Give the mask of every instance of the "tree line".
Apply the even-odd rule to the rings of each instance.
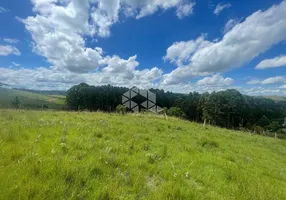
[[[271,131],[281,131],[283,122],[286,115],[286,102],[279,102],[261,97],[255,97],[243,95],[238,91],[233,89],[217,92],[199,94],[198,92],[192,92],[188,94],[183,94],[168,92],[158,89],[150,89],[150,91],[156,94],[158,106],[162,107],[167,114],[185,118],[192,121],[201,122],[206,122],[213,125],[234,129],[244,128],[261,133],[266,130]],[[96,111],[98,110],[110,112],[115,112],[117,106],[121,104],[121,95],[130,89],[123,87],[114,87],[109,85],[103,86],[91,86],[85,83],[82,83],[74,86],[67,91],[66,101],[68,110],[83,110]]]

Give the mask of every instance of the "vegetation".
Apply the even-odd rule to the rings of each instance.
[[[286,115],[286,101],[276,101],[269,99],[243,95],[236,90],[229,90],[218,92],[200,94],[196,92],[185,94],[178,94],[156,89],[150,89],[157,97],[157,105],[163,108],[167,108],[167,114],[172,116],[183,117],[186,119],[197,122],[202,122],[206,121],[210,124],[231,129],[247,129],[253,131],[262,128],[262,133],[265,131],[272,131],[271,127],[268,126],[273,122],[278,122],[280,125],[280,129]],[[128,90],[128,88],[105,86],[89,86],[88,84],[82,83],[82,84],[74,86],[67,91],[67,107],[71,110],[85,110],[96,111],[98,110],[110,112],[115,112],[118,105],[121,104],[121,95]]]
[[[209,126],[202,125],[169,117],[156,115],[128,114],[124,115],[93,112],[68,112],[28,111],[14,110],[0,110],[0,199],[136,199],[214,199],[263,200],[286,199],[286,141],[282,140]]]
[[[180,109],[182,108],[175,107],[171,107],[171,108],[167,110],[166,114],[171,115],[169,116],[184,117],[185,116],[184,112]]]
[[[24,91],[14,89],[0,88],[0,108],[15,108],[20,107],[26,109],[48,109],[46,108],[55,109],[63,109],[65,106],[65,96],[48,94],[41,94]]]
[[[13,102],[12,100],[12,106],[15,108],[19,109],[21,106],[21,102],[18,96],[16,96],[14,100]]]
[[[118,105],[116,108],[116,112],[122,114],[126,114],[127,112],[127,108],[123,105]]]

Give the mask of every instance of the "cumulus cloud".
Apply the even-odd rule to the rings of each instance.
[[[6,45],[0,45],[0,56],[7,56],[12,54],[13,55],[17,55],[17,56],[21,55],[20,51],[15,47],[14,46]]]
[[[22,20],[27,30],[31,33],[34,43],[34,52],[47,58],[47,59],[53,66],[59,70],[66,69],[75,72],[80,72],[82,73],[97,69],[100,64],[100,60],[102,59],[102,49],[97,47],[95,48],[90,48],[85,46],[85,40],[83,36],[85,35],[89,36],[95,33],[94,27],[89,22],[89,13],[90,5],[88,0],[78,1],[80,0],[74,0],[66,4],[59,4],[59,2],[55,0],[44,1],[42,0],[33,0],[34,6],[34,11],[38,14],[35,16],[31,16]]]
[[[273,77],[270,77],[263,80],[255,79],[253,79],[247,82],[247,84],[254,85],[259,84],[266,85],[273,84],[277,84],[286,82],[286,76],[277,76]]]
[[[93,85],[103,85],[110,84],[116,86],[121,86],[130,87],[137,86],[143,88],[147,88],[156,87],[156,83],[155,81],[161,77],[163,72],[159,68],[155,67],[151,69],[137,70],[132,70],[132,77],[127,77],[119,71],[120,72],[106,70],[102,70],[98,72],[94,73],[87,73],[79,74],[74,72],[66,71],[59,71],[55,69],[39,67],[35,69],[27,69],[23,68],[17,69],[0,68],[0,81],[8,84],[20,87],[35,89],[46,90],[53,90],[57,89],[61,90],[65,90],[76,84],[83,82]],[[127,66],[121,66],[125,68]]]
[[[226,33],[220,41],[207,41],[204,37],[203,42],[200,36],[199,39],[183,42],[175,43],[170,47],[168,48],[166,57],[164,58],[170,61],[179,63],[178,68],[165,76],[166,82],[173,84],[180,82],[182,80],[190,79],[194,74],[221,72],[228,70],[235,67],[239,67],[247,63],[260,54],[264,52],[273,46],[286,39],[286,1],[283,1],[278,5],[273,6],[265,11],[259,10],[248,17],[242,22],[235,25],[231,30]],[[197,40],[200,40],[199,44],[204,44],[200,46],[197,44]],[[180,64],[184,61],[184,67]]]
[[[128,6],[133,8],[136,15],[143,14],[144,6],[149,6],[143,2],[139,1],[124,0],[120,1],[92,0],[73,0],[69,1],[47,0],[32,0],[33,6],[33,11],[37,14],[34,16],[30,16],[25,19],[20,19],[24,24],[27,31],[31,34],[33,41],[33,51],[38,54],[45,57],[50,64],[51,62],[51,67],[47,68],[40,67],[33,69],[20,68],[16,69],[0,68],[0,81],[16,86],[41,89],[67,89],[73,85],[82,82],[86,82],[90,84],[97,85],[110,84],[118,86],[124,86],[131,87],[135,85],[139,87],[146,88],[153,87],[159,83],[164,71],[156,67],[149,69],[138,70],[139,63],[136,55],[125,59],[115,55],[108,56],[100,47],[91,48],[86,46],[86,37],[90,37],[94,39],[101,36],[107,36],[109,33],[109,27],[118,21],[119,12]],[[186,4],[184,0],[177,0],[170,2],[150,0],[150,4],[157,9],[166,9]],[[1,54],[21,54],[17,49],[11,46],[1,46],[0,49]],[[11,63],[15,66],[20,66],[16,63]],[[8,51],[9,48],[13,50]]]
[[[128,5],[126,6],[130,9],[131,7],[131,13],[136,13],[136,18],[138,19],[140,18],[154,13],[160,9],[165,10],[172,8],[176,8],[176,13],[179,18],[184,18],[182,17],[188,16],[193,13],[193,7],[195,4],[190,1],[184,0],[173,0],[169,1],[161,0],[148,0],[144,1],[136,0],[123,0],[122,2]]]
[[[215,75],[214,75],[210,77],[206,77],[196,82],[198,83],[195,83],[199,86],[213,86],[217,87],[226,86],[232,85],[234,82],[234,80],[233,79],[228,77],[229,78],[224,78],[221,76],[217,74]]]
[[[173,63],[175,63],[179,66],[183,66],[185,64],[184,63],[188,62],[191,57],[197,50],[206,46],[210,43],[209,42],[205,40],[205,35],[203,35],[201,36],[195,40],[186,41],[176,42],[174,43],[167,49],[166,54],[163,58],[165,61],[168,60]]]
[[[150,0],[146,1],[134,0],[72,0],[68,1],[50,0],[32,0],[33,5],[33,9],[36,14],[35,16],[30,16],[25,19],[21,19],[27,30],[32,34],[34,52],[46,58],[48,62],[52,64],[53,68],[60,70],[67,70],[80,73],[86,73],[98,69],[105,61],[104,51],[99,47],[91,48],[86,46],[85,38],[90,37],[94,39],[97,37],[106,37],[110,35],[110,27],[119,21],[119,17],[121,13],[126,15],[126,17],[132,17],[140,18],[153,13],[160,9],[165,10],[171,8],[177,8],[177,14],[180,18],[188,15],[192,13],[192,7],[194,4],[189,1],[181,0],[163,1],[165,0]]]
[[[255,68],[256,69],[262,69],[273,68],[282,67],[286,67],[286,55],[282,55],[275,58],[271,59],[266,59],[260,62]]]
[[[218,15],[224,10],[231,7],[232,5],[230,3],[226,4],[223,4],[219,3],[216,7],[214,11],[214,14],[217,15]]]
[[[102,37],[106,37],[110,35],[110,27],[119,21],[119,17],[121,10],[126,17],[134,17],[137,19],[153,14],[159,10],[166,10],[172,8],[176,8],[176,15],[181,19],[192,14],[195,3],[190,1],[182,0],[174,0],[170,1],[160,0],[148,0],[144,1],[138,0],[96,0],[97,4],[97,7],[92,7],[91,16],[93,20],[93,23],[97,28],[98,35]]]

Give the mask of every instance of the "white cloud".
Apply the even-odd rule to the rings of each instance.
[[[195,5],[195,3],[192,3],[192,2],[188,4],[183,4],[179,5],[176,12],[177,16],[181,19],[187,16],[188,16],[193,13],[193,8]]]
[[[228,32],[235,26],[239,23],[239,20],[235,19],[229,19],[231,20],[227,20],[229,21],[225,24],[223,32],[226,33]]]
[[[130,57],[128,60],[121,59],[121,58],[117,56],[112,56],[114,57],[109,57],[105,58],[104,63],[108,64],[107,65],[107,67],[103,68],[103,72],[118,74],[119,74],[123,77],[130,79],[134,78],[134,71],[137,66],[139,66],[139,62],[136,61],[137,56]]]
[[[167,10],[165,9],[174,8],[178,9],[177,16],[182,17],[192,13],[191,5],[195,5],[188,1],[188,3],[183,0],[174,0],[170,1],[160,0],[150,0],[146,1],[136,0],[73,0],[69,1],[47,0],[31,0],[34,6],[33,9],[36,15],[21,20],[25,25],[26,29],[32,34],[33,42],[34,52],[46,58],[49,63],[51,63],[53,68],[60,70],[68,70],[73,72],[86,73],[98,69],[106,61],[103,50],[99,47],[93,48],[86,47],[85,40],[86,37],[92,37],[94,40],[97,37],[106,37],[110,35],[110,27],[115,23],[119,22],[119,17],[121,13],[126,14],[128,9],[129,14],[125,17],[131,17],[130,13],[134,13],[134,17],[140,18],[153,13],[160,9]]]
[[[281,88],[277,87],[253,87],[251,88],[241,88],[240,91],[241,93],[249,95],[260,96],[271,95],[286,96],[286,89]]]
[[[180,19],[187,16],[191,15],[193,12],[193,8],[195,4],[189,1],[183,0],[173,0],[169,1],[161,0],[147,0],[143,1],[139,0],[97,0],[98,6],[96,7],[92,7],[91,17],[92,17],[94,24],[97,28],[98,35],[102,37],[106,37],[110,35],[110,27],[119,21],[119,17],[121,10],[126,17],[134,17],[137,19],[153,14],[159,10],[166,10],[172,8],[176,8],[176,14]]]
[[[207,73],[222,72],[235,67],[239,67],[247,63],[260,54],[264,52],[276,44],[286,39],[286,1],[282,1],[279,5],[273,6],[265,11],[257,11],[247,18],[241,23],[236,24],[230,31],[226,33],[220,41],[208,41],[204,39],[201,42],[201,37],[199,37],[200,44],[205,44],[201,46],[196,43],[198,39],[185,42],[174,43],[171,47],[168,48],[165,59],[178,63],[178,68],[163,77],[166,79],[165,83],[172,84],[187,80],[201,73]],[[184,67],[180,64],[184,61]],[[171,55],[170,53],[169,50],[173,50]]]
[[[286,76],[277,76],[273,77],[270,77],[263,80],[255,79],[253,79],[247,82],[247,84],[254,85],[260,84],[265,85],[273,84],[277,84],[286,82]]]
[[[20,51],[15,47],[8,45],[0,45],[0,56],[7,56],[13,54],[18,56],[21,55]]]
[[[0,13],[10,12],[8,11],[10,10],[2,7],[1,7],[0,8]]]
[[[163,71],[155,67],[151,69],[139,70],[133,70],[133,78],[123,77],[120,72],[111,72],[107,70],[103,70],[99,72],[82,74],[66,71],[61,71],[39,67],[35,69],[26,69],[22,68],[18,69],[14,69],[0,68],[0,82],[15,86],[26,88],[42,90],[64,90],[68,89],[74,85],[83,82],[85,82],[91,85],[103,85],[110,84],[116,86],[132,87],[135,85],[141,88],[157,88],[175,92],[186,93],[194,91],[202,93],[208,91],[208,92],[226,90],[224,89],[235,88],[244,94],[255,95],[265,95],[269,94],[274,95],[286,95],[286,88],[282,87],[264,87],[242,88],[236,87],[232,85],[229,85],[231,81],[227,78],[218,79],[223,83],[219,86],[218,84],[202,84],[202,85],[187,83],[181,83],[174,85],[168,85],[160,84],[155,80],[161,79]]]
[[[223,4],[219,3],[216,7],[214,11],[214,12],[215,15],[219,15],[223,10],[231,7],[232,5],[230,3],[226,4]]]
[[[45,57],[53,65],[48,68],[39,67],[34,69],[27,69],[23,68],[13,69],[0,68],[0,81],[13,85],[23,87],[43,89],[67,89],[73,85],[82,82],[86,82],[93,85],[99,85],[108,84],[131,87],[135,85],[144,88],[149,88],[158,85],[163,74],[162,70],[156,67],[149,69],[137,70],[139,63],[136,55],[132,56],[127,59],[123,59],[116,55],[106,56],[101,47],[90,48],[85,45],[85,37],[91,37],[96,40],[96,36],[105,36],[109,34],[109,26],[118,21],[119,4],[114,1],[106,2],[108,1],[75,0],[58,2],[57,0],[31,0],[34,6],[33,10],[37,14],[21,20],[25,25],[26,29],[31,33],[33,41],[33,49],[36,53]],[[154,5],[160,5],[165,9],[169,8],[171,2],[157,1],[152,1]],[[173,1],[174,6],[183,1]],[[17,67],[18,63],[12,63]],[[135,12],[140,13],[141,9]],[[119,1],[121,6],[122,1]]]
[[[249,81],[248,80],[247,84],[252,85],[260,84],[262,82],[258,79],[253,79]]]
[[[256,69],[262,69],[273,68],[282,67],[286,67],[286,55],[281,55],[281,56],[271,59],[266,59],[260,62],[255,68]]]
[[[15,62],[12,62],[13,65],[17,67],[20,67],[21,65]]]
[[[284,83],[282,82],[286,81],[286,77],[284,76],[278,76],[274,77],[271,77],[266,79],[262,81],[261,80],[261,84],[265,85],[267,84],[271,84]]]
[[[199,49],[204,47],[208,45],[210,43],[209,42],[205,40],[205,35],[203,35],[201,36],[195,40],[176,42],[174,43],[167,49],[166,54],[163,58],[165,61],[168,60],[173,63],[175,63],[179,66],[184,66],[182,65],[186,62],[189,62],[189,60],[193,54],[194,53]]]
[[[234,82],[234,80],[233,79],[228,77],[229,78],[224,78],[221,76],[217,74],[215,75],[214,75],[210,77],[206,77],[196,82],[198,83],[195,83],[199,86],[208,86],[219,87],[232,85]]]
[[[286,84],[279,87],[281,89],[286,89]]]
[[[155,81],[161,78],[163,72],[159,68],[155,67],[151,69],[137,70],[129,71],[133,74],[129,77],[119,71],[113,71],[105,70],[105,68],[101,71],[92,73],[88,73],[80,74],[72,72],[66,71],[59,71],[55,69],[39,67],[35,69],[27,69],[23,68],[17,69],[0,68],[0,82],[2,82],[15,86],[34,89],[47,90],[53,90],[58,89],[63,90],[67,89],[76,84],[83,82],[93,85],[103,85],[110,84],[116,86],[120,86],[131,87],[135,85],[142,88],[147,88],[156,87],[156,83]],[[125,63],[121,67],[126,68],[130,64],[128,60],[121,60],[120,62]],[[105,67],[109,68],[110,66]]]
[[[3,41],[10,44],[16,44],[20,41],[19,40],[12,38],[3,38]]]
[[[34,10],[38,14],[35,16],[31,16],[23,20],[26,28],[31,34],[34,42],[34,51],[40,55],[44,56],[53,66],[55,68],[59,70],[68,70],[81,73],[96,69],[99,67],[103,52],[101,48],[90,48],[85,46],[85,42],[84,35],[91,36],[95,31],[93,26],[89,22],[89,12],[90,6],[88,0],[73,0],[65,4],[60,4],[54,0],[45,1],[43,0],[33,0],[34,6]]]
[[[193,7],[195,4],[190,1],[182,0],[172,0],[168,1],[164,0],[147,0],[143,1],[139,0],[122,0],[123,3],[127,4],[127,8],[129,8],[129,12],[134,13],[136,14],[136,18],[138,19],[145,16],[150,15],[156,12],[160,9],[165,10],[172,8],[176,8],[176,13],[179,18],[183,17],[188,16],[193,13]]]

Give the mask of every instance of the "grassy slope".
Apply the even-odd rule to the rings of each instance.
[[[23,91],[11,89],[0,88],[0,107],[5,108],[9,107],[11,103],[11,101],[15,99],[16,96],[18,96],[21,102],[21,103],[24,108],[40,108],[43,106],[41,105],[46,105],[50,108],[55,108],[53,109],[61,108],[63,107],[65,102],[65,98],[64,96],[56,95],[46,95]]]
[[[172,118],[166,119],[154,116],[132,115],[121,116],[116,114],[55,112],[0,110],[0,199],[126,199],[260,199],[286,199],[286,141],[212,127],[203,128],[201,125]]]

